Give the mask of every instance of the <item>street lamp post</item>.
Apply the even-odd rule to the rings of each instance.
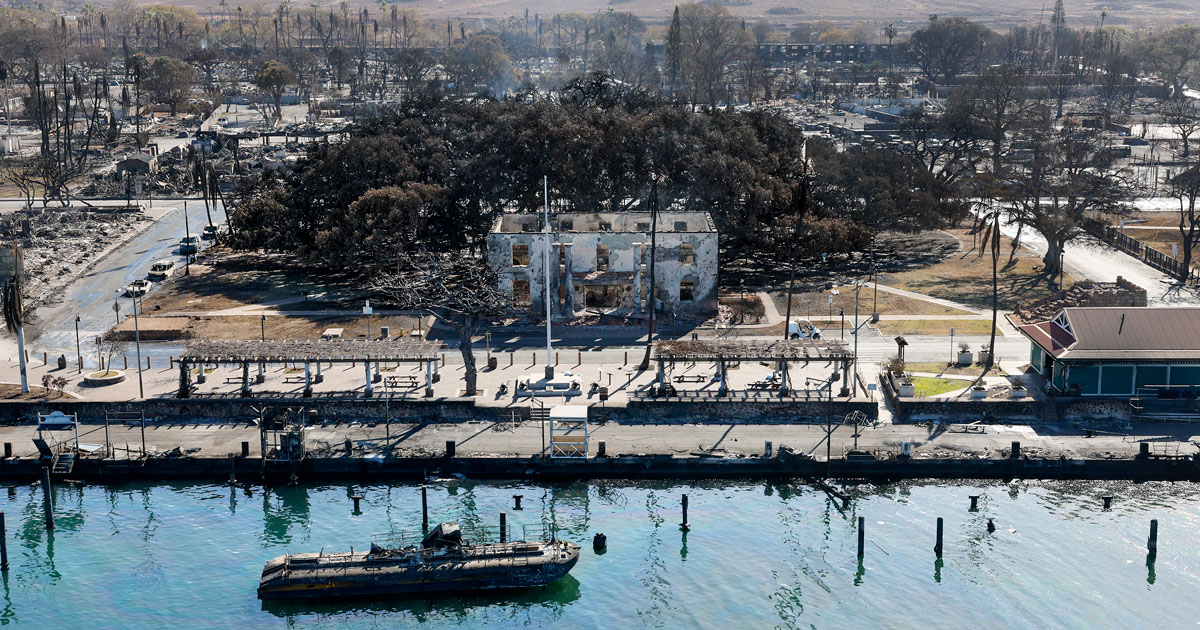
[[[267,319],[267,315],[262,315],[260,321],[260,340],[265,343],[265,322]],[[264,382],[265,378],[264,373],[264,364],[261,360],[258,364],[258,373],[257,382],[260,383]]]
[[[738,323],[745,324],[745,284],[743,279],[740,284],[740,305],[741,305],[740,322]]]
[[[187,243],[187,237],[190,237],[190,228],[188,218],[188,214],[186,206],[184,208],[185,230],[185,245],[189,245],[191,243]],[[191,255],[185,253],[185,275],[190,276],[190,263]],[[181,254],[182,252],[182,246],[181,248]]]
[[[131,299],[133,303],[133,315],[135,323],[135,344],[138,363],[139,398],[144,399],[143,368],[140,350],[140,330],[138,322],[138,301],[136,295],[132,295]]]
[[[80,339],[79,324],[81,320],[78,314],[75,319],[75,330],[77,351],[78,369],[78,373],[81,373],[82,369],[82,360]]]

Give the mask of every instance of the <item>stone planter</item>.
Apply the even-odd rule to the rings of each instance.
[[[973,354],[968,351],[964,352],[960,351],[957,356],[957,364],[961,366],[968,366],[972,364],[973,360]]]
[[[972,386],[971,393],[971,399],[976,400],[986,399],[988,394],[986,387],[980,385]]]
[[[1024,386],[1014,385],[1011,390],[1010,397],[1013,399],[1021,399],[1026,397],[1028,393],[1026,388]]]
[[[89,373],[84,378],[84,385],[96,387],[110,385],[119,383],[125,381],[125,372],[118,370],[107,370]]]
[[[991,359],[991,351],[980,351],[978,354],[978,362],[984,365],[988,364]]]
[[[910,382],[901,382],[897,387],[898,397],[915,397],[915,385]]]

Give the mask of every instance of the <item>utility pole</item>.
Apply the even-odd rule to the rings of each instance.
[[[78,372],[82,372],[82,360],[80,339],[79,326],[81,319],[78,315],[74,319],[77,351],[78,367]]]
[[[132,297],[133,305],[133,314],[135,325],[135,343],[138,366],[139,398],[144,399],[143,368],[140,350],[140,330],[138,320],[138,301],[136,296]]]
[[[809,175],[806,139],[801,148],[801,180],[796,201],[798,208],[798,215],[796,225],[796,232],[793,236],[791,263],[789,273],[789,279],[785,320],[783,330],[783,337],[785,341],[789,339],[789,328],[791,321],[791,313],[796,269],[798,262],[800,233],[807,208],[808,180]]]

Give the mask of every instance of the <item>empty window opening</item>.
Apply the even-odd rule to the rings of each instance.
[[[567,251],[565,246],[559,246],[558,249],[558,263],[561,267],[566,265],[566,253]]]
[[[690,265],[695,263],[694,246],[688,242],[680,245],[680,263]]]
[[[512,266],[529,266],[529,245],[525,244],[514,244],[512,247]]]
[[[527,307],[531,305],[530,286],[528,280],[513,280],[513,307]]]
[[[694,289],[695,291],[694,281],[689,280],[685,280],[680,283],[679,301],[684,302],[690,302],[694,301]]]
[[[605,221],[600,221],[599,224],[598,231],[604,232],[608,232],[612,231],[612,226],[611,222]]]
[[[585,306],[589,307],[614,308],[621,306],[622,297],[624,292],[622,287],[618,286],[596,285],[598,286],[588,286],[585,290]]]
[[[538,223],[534,222],[535,223],[523,223],[522,228],[523,232],[536,232],[540,231]]]
[[[559,229],[563,231],[569,231],[573,230],[573,221],[570,219],[559,219]]]
[[[636,225],[636,230],[640,232],[650,232],[650,222],[646,221],[645,222],[639,221]]]
[[[610,254],[609,247],[600,243],[596,249],[596,271],[609,271],[609,260]]]
[[[688,225],[686,221],[674,221],[674,231],[679,232],[684,232],[688,231]]]

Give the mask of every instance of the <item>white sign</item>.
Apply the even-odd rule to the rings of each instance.
[[[373,309],[370,305],[369,300],[365,302],[365,306],[363,307],[362,311],[364,315],[373,315]]]

